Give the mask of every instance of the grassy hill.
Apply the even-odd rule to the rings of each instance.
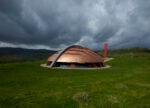
[[[7,63],[18,62],[31,61],[46,60],[48,56],[49,57],[52,53],[56,52],[55,51],[49,50],[45,50],[41,49],[37,50],[30,49],[16,48],[11,48],[7,47],[9,48],[5,47],[7,48],[3,47],[5,48],[0,48],[0,63]]]
[[[13,108],[17,107],[22,108],[22,107],[29,108],[33,107],[34,108],[42,107],[43,108],[118,108],[150,108],[150,53],[147,51],[132,51],[127,50],[125,51],[114,51],[109,53],[109,56],[114,57],[115,59],[106,63],[107,64],[113,66],[109,69],[95,70],[71,70],[51,69],[40,67],[40,64],[47,62],[45,61],[34,61],[26,62],[10,63],[0,64],[0,108]]]

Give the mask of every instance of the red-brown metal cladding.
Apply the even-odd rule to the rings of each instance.
[[[103,62],[103,59],[97,54],[89,49],[81,47],[82,46],[78,46],[70,48],[61,55],[57,61],[57,62],[70,63],[98,63]],[[48,62],[52,62],[58,53],[57,51],[56,53],[55,53],[51,56],[48,58]]]

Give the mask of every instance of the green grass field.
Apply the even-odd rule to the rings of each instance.
[[[12,108],[16,107],[20,108],[24,107],[25,108],[36,108],[40,107],[45,108],[45,107],[52,108],[118,108],[150,108],[150,52],[133,52],[135,53],[127,52],[114,52],[111,56],[115,58],[115,59],[106,63],[107,64],[113,66],[109,69],[95,70],[71,70],[51,69],[40,67],[40,64],[45,63],[45,61],[30,62],[14,63],[10,63],[0,64],[0,108]]]

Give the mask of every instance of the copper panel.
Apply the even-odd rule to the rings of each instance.
[[[96,63],[103,62],[103,60],[99,55],[92,51],[86,48],[80,47],[81,46],[77,46],[72,48],[71,48],[64,52],[57,61],[57,62],[61,62],[74,63]],[[48,61],[53,61],[53,60],[57,54],[59,52],[54,53],[52,56],[51,55],[48,59]]]

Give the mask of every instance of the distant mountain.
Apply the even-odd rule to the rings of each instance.
[[[30,61],[43,60],[48,60],[46,59],[56,51],[51,50],[39,49],[29,49],[17,48],[3,47],[4,48],[0,48],[0,63],[16,62]]]
[[[49,54],[50,55],[56,51],[41,49],[29,49],[17,48],[3,47],[4,48],[0,48],[0,56],[7,56],[11,55],[9,56],[18,55],[32,55],[45,54]]]

